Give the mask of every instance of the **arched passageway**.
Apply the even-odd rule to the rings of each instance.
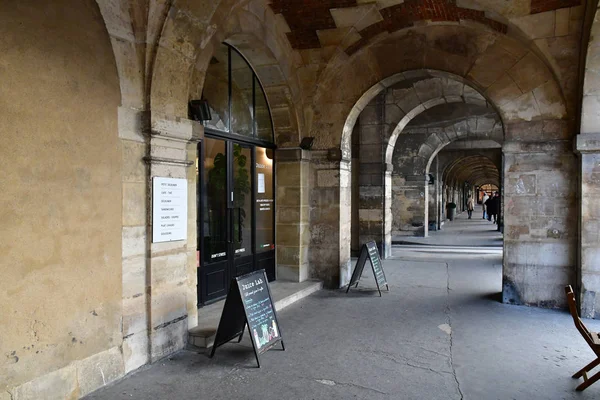
[[[0,7],[0,68],[7,78],[0,95],[3,130],[2,163],[8,183],[3,191],[6,219],[1,242],[8,279],[17,281],[0,292],[9,323],[0,324],[1,351],[9,361],[0,367],[0,391],[18,397],[20,389],[37,388],[60,375],[67,398],[83,394],[184,347],[189,330],[198,326],[198,275],[204,232],[196,228],[205,216],[198,212],[196,188],[206,157],[196,163],[199,143],[207,144],[209,124],[189,115],[190,100],[208,100],[212,109],[226,97],[210,68],[226,61],[219,52],[224,43],[238,50],[253,72],[237,94],[252,87],[264,89],[265,98],[246,103],[247,121],[255,123],[270,110],[275,164],[275,231],[274,252],[276,274],[297,282],[314,278],[335,289],[348,283],[352,243],[375,239],[384,255],[389,255],[393,235],[427,235],[442,224],[450,186],[461,197],[466,187],[497,183],[502,193],[504,234],[503,287],[505,301],[547,307],[564,307],[563,285],[578,283],[583,316],[596,316],[600,307],[598,231],[599,217],[598,49],[595,21],[597,2],[522,0],[431,0],[432,7],[415,0],[336,1],[228,0],[82,0],[77,2],[28,0]],[[153,185],[155,178],[177,179],[188,192],[182,226],[188,233],[182,241],[154,242]],[[259,128],[254,126],[244,140],[257,147]],[[110,366],[110,377],[99,376],[97,366]],[[580,158],[573,156],[573,138]],[[262,187],[257,174],[253,187]]]

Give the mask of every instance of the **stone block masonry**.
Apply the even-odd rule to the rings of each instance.
[[[350,162],[345,160],[331,160],[327,151],[312,151],[311,158],[311,169],[309,181],[311,187],[309,212],[310,224],[310,241],[309,254],[310,276],[323,281],[326,287],[333,288],[338,288],[343,286],[349,281],[351,272],[350,260],[351,238],[351,212],[341,212],[341,210],[350,210],[351,197],[350,184]],[[318,181],[325,173],[330,179]]]
[[[277,279],[301,282],[309,278],[308,254],[309,250],[309,188],[308,183],[310,171],[310,151],[295,149],[279,149],[276,154],[277,182],[277,216],[276,220],[277,230]],[[320,177],[322,186],[326,186],[332,182],[336,182],[334,171],[323,171]],[[330,173],[330,179],[324,179],[324,173]]]
[[[579,162],[581,174],[581,195],[582,199],[579,226],[580,248],[579,266],[580,270],[578,286],[580,290],[581,316],[589,318],[597,318],[600,314],[600,252],[597,247],[600,239],[600,134],[579,134],[575,142],[576,149],[579,154]]]
[[[576,158],[569,150],[568,143],[561,141],[541,143],[527,143],[509,142],[504,144],[504,174],[506,183],[504,193],[504,223],[505,239],[503,279],[503,301],[512,304],[523,304],[554,308],[565,307],[564,286],[576,282],[577,247],[577,211],[575,207],[577,195],[577,181],[571,177],[576,176]]]

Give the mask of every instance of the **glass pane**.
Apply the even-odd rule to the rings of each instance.
[[[227,159],[224,141],[206,138],[205,143],[204,174],[205,190],[203,217],[204,231],[204,260],[207,262],[221,261],[227,257],[227,206],[226,197],[227,175]]]
[[[243,58],[236,51],[232,49],[231,54],[231,58],[232,80],[231,84],[232,96],[232,119],[231,117],[232,132],[238,134],[246,136],[253,136],[253,84],[254,74],[250,67]]]
[[[255,122],[256,133],[258,138],[266,141],[273,142],[273,134],[271,118],[265,94],[257,78],[255,76],[255,111],[256,115]]]
[[[274,221],[273,172],[273,150],[257,147],[256,150],[256,207],[257,211],[256,218],[256,238],[257,252],[259,253],[271,250],[275,248],[273,227]]]
[[[204,123],[206,127],[212,128],[222,131],[229,131],[229,86],[228,88],[229,74],[228,47],[222,44],[216,51],[211,60],[208,68],[206,74],[203,93],[203,98],[207,100],[211,114],[211,120]]]
[[[235,256],[239,257],[253,254],[252,249],[252,204],[251,181],[251,149],[234,143],[233,148],[233,189],[234,193],[233,200],[233,230],[234,236],[233,240],[234,246]]]

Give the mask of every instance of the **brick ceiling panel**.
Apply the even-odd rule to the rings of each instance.
[[[320,48],[321,46],[316,30],[335,29],[337,26],[331,14],[330,10],[336,8],[345,8],[358,6],[356,0],[272,0],[271,7],[274,13],[283,15],[291,31],[287,34],[292,47],[298,49]]]
[[[542,12],[551,11],[563,8],[572,7],[581,5],[581,0],[531,0],[531,14],[541,13]]]
[[[377,10],[370,6],[376,3],[367,3],[363,0],[272,0],[271,7],[275,13],[283,15],[291,31],[287,34],[292,47],[296,49],[322,48],[317,31],[344,27],[348,27],[353,20],[362,21],[361,26],[354,26],[360,33],[361,38],[346,50],[347,54],[352,54],[365,45],[372,38],[383,32],[391,33],[403,29],[411,27],[418,21],[439,21],[458,22],[462,20],[474,21],[485,25],[501,33],[506,33],[507,25],[487,17],[484,11],[459,6],[456,0],[404,0],[401,4],[394,0],[384,4],[393,4]],[[531,0],[531,9],[532,14],[581,5],[581,0]],[[366,16],[370,13],[374,14],[366,18],[360,18]]]

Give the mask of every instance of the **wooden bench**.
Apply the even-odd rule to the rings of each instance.
[[[571,377],[578,379],[583,376],[584,382],[579,385],[576,390],[581,392],[600,379],[600,371],[588,378],[588,372],[600,364],[600,338],[599,334],[588,330],[581,320],[578,314],[575,297],[572,287],[569,284],[565,289],[570,312],[572,316],[576,327],[592,350],[596,355],[596,359],[577,372]]]

